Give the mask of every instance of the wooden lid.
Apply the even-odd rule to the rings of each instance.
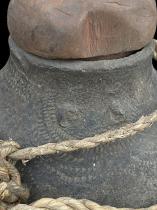
[[[155,0],[11,0],[8,12],[8,25],[11,36],[19,47],[30,53],[46,58],[53,59],[71,59],[103,57],[111,57],[117,54],[122,56],[123,54],[143,48],[153,38],[156,27],[156,5]]]

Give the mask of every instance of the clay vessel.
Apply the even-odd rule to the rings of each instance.
[[[152,66],[153,44],[150,44],[140,51],[128,57],[109,61],[105,60],[99,61],[65,61],[55,60],[48,61],[26,53],[22,49],[18,48],[14,42],[10,40],[11,55],[7,64],[0,72],[0,139],[6,139],[11,138],[16,140],[24,147],[41,145],[50,142],[58,142],[70,139],[81,139],[88,136],[92,136],[114,128],[118,128],[128,123],[135,122],[143,115],[147,115],[153,112],[157,107],[157,74]],[[157,159],[156,152],[157,146],[156,142],[157,126],[155,123],[153,126],[143,132],[124,140],[100,146],[94,149],[77,151],[67,154],[61,154],[37,158],[31,161],[25,166],[20,165],[19,168],[22,174],[22,180],[31,190],[31,202],[42,197],[50,197],[71,196],[77,198],[87,198],[101,203],[118,207],[145,207],[157,202],[157,176],[156,163]]]
[[[152,64],[152,60],[154,48],[153,35],[150,38],[149,43],[141,46],[139,50],[128,56],[119,59],[105,60],[107,59],[95,60],[50,60],[33,55],[20,47],[21,37],[15,36],[11,32],[11,37],[9,41],[10,49],[10,57],[6,65],[0,72],[0,139],[11,139],[15,140],[23,147],[42,145],[51,142],[60,142],[71,139],[80,139],[102,133],[106,131],[120,128],[129,123],[135,122],[144,115],[149,115],[157,109],[157,73]],[[73,152],[67,154],[61,153],[54,155],[36,158],[24,165],[18,163],[18,168],[22,175],[22,181],[31,191],[30,202],[43,197],[58,197],[65,196],[77,198],[86,198],[100,203],[117,207],[130,207],[135,208],[146,207],[157,203],[157,138],[157,123],[154,124],[142,132],[128,138],[96,147],[92,149]],[[25,0],[19,1],[15,0],[11,3],[15,2],[26,4]]]

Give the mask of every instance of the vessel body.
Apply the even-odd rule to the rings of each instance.
[[[27,53],[17,47],[15,43],[10,39],[10,46],[11,54],[7,64],[0,72],[0,139],[14,139],[23,147],[36,146],[52,142],[60,142],[71,139],[80,139],[102,133],[109,130],[117,129],[129,123],[136,122],[141,116],[151,114],[157,107],[157,74],[152,65],[152,56],[154,47],[152,43],[136,53],[125,58],[113,60],[86,61],[76,60],[71,61],[57,60],[48,60],[37,57]],[[104,204],[119,207],[145,207],[157,203],[157,138],[157,124],[153,124],[151,127],[142,132],[128,138],[104,144],[92,149],[86,149],[73,152],[67,154],[63,153],[42,157],[35,158],[25,165],[18,164],[18,168],[22,174],[22,181],[30,188],[31,194],[31,201],[44,197],[58,197],[65,196],[79,198],[86,198]]]

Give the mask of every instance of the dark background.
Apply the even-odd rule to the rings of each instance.
[[[8,39],[9,33],[7,27],[7,11],[8,5],[10,0],[1,0],[0,13],[0,69],[4,66],[9,56]],[[157,40],[157,31],[155,37]],[[157,63],[153,64],[156,66],[157,66]],[[157,3],[157,0],[156,1]]]
[[[7,11],[8,5],[10,0],[1,0],[2,2],[0,3],[2,3],[0,7],[0,69],[4,66],[8,58],[9,54],[8,43],[8,39],[9,33],[7,27]]]

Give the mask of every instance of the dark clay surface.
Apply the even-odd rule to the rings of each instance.
[[[40,145],[50,142],[57,142],[69,139],[78,139],[104,132],[105,130],[117,128],[130,122],[134,122],[142,116],[153,112],[157,106],[157,75],[152,66],[152,60],[153,44],[151,44],[139,52],[123,59],[108,61],[52,61],[44,60],[26,53],[20,49],[10,40],[11,55],[7,64],[0,72],[0,139],[6,139],[11,138],[17,140],[23,147]],[[71,196],[77,198],[87,198],[101,203],[118,207],[145,207],[157,203],[157,138],[157,125],[154,124],[152,127],[137,135],[121,141],[100,146],[94,149],[88,150],[83,150],[66,154],[61,154],[38,158],[29,162],[26,167],[19,164],[19,168],[22,173],[22,180],[31,190],[31,201],[43,197],[50,197]]]

